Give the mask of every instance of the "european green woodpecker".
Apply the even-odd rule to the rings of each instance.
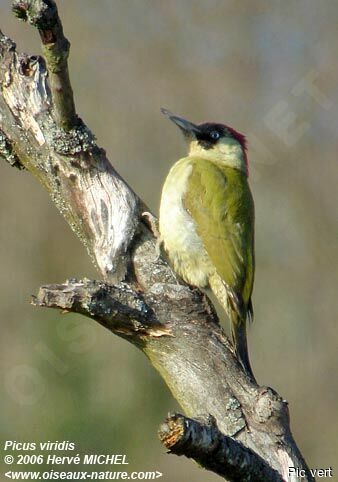
[[[177,161],[170,170],[163,187],[161,199],[159,227],[161,241],[175,271],[188,283],[200,288],[210,288],[230,318],[232,338],[236,354],[246,372],[253,378],[248,355],[246,332],[246,321],[253,318],[253,312],[251,299],[254,277],[254,204],[248,181],[248,168],[245,137],[226,125],[215,123],[203,123],[197,125],[162,108],[163,113],[181,129],[188,144],[188,156]]]

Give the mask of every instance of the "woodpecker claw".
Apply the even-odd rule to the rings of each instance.
[[[160,235],[159,228],[159,224],[157,218],[151,213],[146,211],[142,213],[142,217],[152,232],[155,237],[155,238],[159,239]]]

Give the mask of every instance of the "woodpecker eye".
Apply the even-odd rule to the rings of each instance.
[[[215,140],[219,139],[220,135],[221,134],[217,131],[213,131],[210,133],[210,137]]]

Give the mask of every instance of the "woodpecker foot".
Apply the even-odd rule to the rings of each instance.
[[[147,225],[150,229],[155,237],[155,238],[159,239],[160,236],[158,219],[151,213],[149,212],[143,212],[141,216],[143,218]]]

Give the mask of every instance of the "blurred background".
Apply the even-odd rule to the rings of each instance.
[[[249,334],[252,363],[258,381],[273,387],[289,401],[293,434],[310,467],[332,468],[338,481],[337,362],[338,334],[337,183],[338,3],[297,0],[288,2],[217,0],[113,0],[57,0],[65,32],[71,43],[70,71],[78,112],[97,136],[99,144],[106,149],[113,165],[154,211],[158,212],[161,185],[172,163],[186,152],[178,130],[159,113],[161,105],[196,122],[215,121],[227,123],[248,136],[252,188],[256,205],[256,244],[257,266],[254,294],[255,319]],[[2,334],[0,343],[1,369],[1,436],[6,440],[29,441],[68,440],[76,443],[76,453],[126,453],[129,463],[128,470],[160,470],[165,481],[217,481],[217,476],[202,470],[192,461],[165,454],[155,432],[168,411],[179,408],[159,376],[139,351],[86,318],[31,307],[28,300],[42,284],[61,282],[68,277],[99,277],[86,253],[38,183],[29,174],[15,170],[2,162],[0,182],[0,278]],[[37,32],[12,17],[9,0],[0,0],[0,28],[17,42],[18,49],[31,53],[40,53]]]

